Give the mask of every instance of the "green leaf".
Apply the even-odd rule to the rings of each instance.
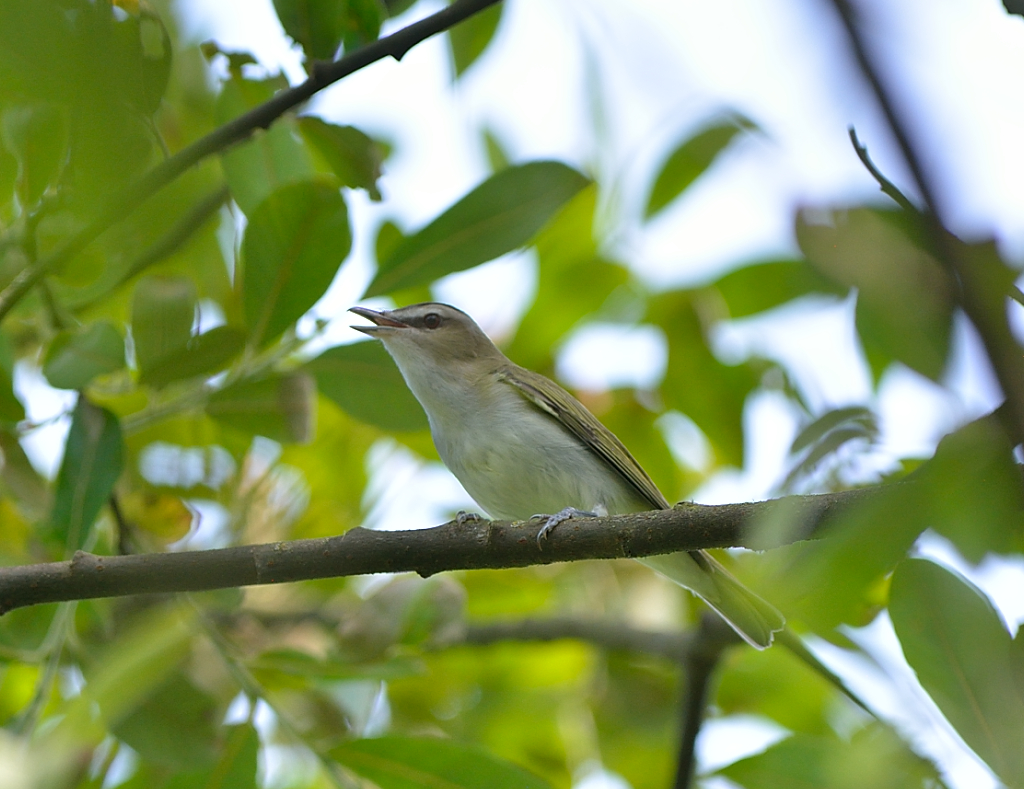
[[[942,439],[934,457],[918,469],[906,482],[884,486],[839,515],[818,539],[772,551],[778,564],[774,577],[775,602],[825,635],[840,621],[858,625],[868,622],[884,602],[884,576],[903,559],[923,530],[932,527],[951,538],[977,561],[989,550],[1021,551],[1021,511],[1024,507],[1019,486],[1019,472],[1011,461],[1012,455],[994,417],[988,416]]]
[[[218,707],[213,699],[199,690],[181,672],[175,672],[147,699],[127,715],[113,728],[112,733],[132,747],[143,759],[174,769],[191,768],[211,764],[215,757],[213,746],[215,738]]]
[[[0,452],[3,458],[3,463],[0,467],[0,480],[3,484],[4,494],[13,498],[31,520],[42,520],[51,508],[51,494],[47,482],[32,465],[16,435],[10,432],[0,430]]]
[[[0,369],[0,422],[16,423],[24,419],[25,415],[24,407],[15,394],[13,388],[13,379],[6,369]]]
[[[106,645],[100,654],[95,656],[85,671],[85,681],[81,694],[73,698],[64,709],[65,715],[48,733],[50,737],[42,743],[44,753],[49,753],[47,746],[66,746],[70,740],[96,747],[106,735],[109,727],[115,727],[147,698],[183,661],[190,649],[196,625],[194,611],[173,606],[156,606],[143,612],[127,625],[114,641]]]
[[[330,60],[334,57],[343,41],[347,51],[377,39],[382,18],[382,9],[376,0],[274,0],[275,10],[287,34],[302,47],[308,60]]]
[[[410,391],[393,361],[380,342],[362,342],[329,349],[306,365],[306,369],[316,377],[318,389],[354,417],[387,431],[413,431],[426,429],[428,425],[423,410]]]
[[[228,149],[222,156],[223,167],[232,196],[243,212],[248,216],[273,192],[284,185],[315,179],[316,171],[310,153],[297,135],[294,117],[278,118],[267,130],[257,133],[252,139]],[[282,76],[261,81],[249,80],[236,75],[224,83],[217,101],[215,116],[218,123],[222,124],[267,101],[279,90],[287,89],[288,83]]]
[[[190,341],[197,303],[196,287],[191,280],[185,277],[163,277],[149,276],[141,279],[135,287],[132,309],[132,335],[137,363],[143,377],[153,373],[165,357],[181,352]]]
[[[821,462],[828,457],[836,453],[842,446],[856,439],[865,439],[869,442],[873,440],[875,433],[856,423],[852,423],[837,428],[828,432],[787,475],[782,486],[784,490],[790,489],[797,479],[812,474]]]
[[[303,116],[298,119],[299,130],[306,141],[324,160],[330,169],[344,186],[365,189],[374,201],[382,200],[377,184],[381,174],[381,166],[387,154],[384,146],[355,127],[334,125],[314,116]]]
[[[330,750],[331,758],[361,776],[373,781],[382,789],[496,789],[547,789],[547,783],[521,768],[497,758],[480,749],[443,739],[389,736],[380,738],[354,740]]]
[[[72,416],[72,421],[57,479],[51,521],[55,533],[71,551],[81,549],[88,539],[90,529],[100,510],[106,503],[121,472],[123,460],[123,449],[121,429],[117,418],[110,412],[91,403],[81,395]]]
[[[742,467],[744,454],[743,411],[747,397],[761,382],[756,365],[748,363],[730,367],[719,361],[710,350],[699,314],[694,304],[694,293],[687,291],[676,291],[659,295],[650,301],[648,319],[663,329],[668,343],[668,362],[661,390],[666,408],[679,410],[691,419],[706,435],[714,448],[717,461]]]
[[[624,267],[600,257],[594,235],[594,226],[598,187],[592,183],[576,194],[537,235],[535,242],[539,261],[537,296],[521,321],[515,336],[505,350],[514,361],[536,371],[550,374],[554,365],[554,356],[568,333],[585,320],[599,318],[602,309],[613,293],[620,292],[629,281],[629,273]]]
[[[933,789],[938,783],[938,776],[934,767],[911,751],[890,729],[879,723],[873,723],[855,734],[848,743],[834,736],[815,736],[798,733],[754,756],[741,760],[721,769],[718,773],[748,789],[860,789],[865,786],[874,789]]]
[[[100,320],[76,332],[64,331],[56,336],[48,349],[43,365],[43,373],[52,386],[63,389],[82,389],[96,376],[113,372],[125,366],[123,338],[113,324]]]
[[[865,407],[854,406],[828,411],[803,428],[794,440],[790,448],[790,453],[795,454],[809,446],[818,442],[830,432],[840,427],[860,427],[862,436],[869,437],[877,436],[877,421],[873,412]]]
[[[908,663],[914,668],[920,682],[963,739],[1008,786],[1024,786],[1024,748],[1020,748],[1024,724],[1024,700],[1016,681],[1021,666],[1015,665],[1009,631],[987,597],[965,579],[927,560],[911,559],[900,564],[893,576],[890,597],[890,614]]]
[[[220,755],[216,764],[205,770],[197,771],[179,771],[165,783],[161,785],[161,789],[194,789],[199,786],[205,789],[252,789],[260,784],[257,781],[257,768],[260,743],[258,734],[253,726],[246,724],[222,727],[220,733],[223,739]],[[151,781],[141,785],[146,787],[154,785]]]
[[[326,291],[352,246],[346,204],[335,182],[313,181],[283,186],[268,196],[252,214],[242,245],[243,272],[241,289],[244,312],[255,346],[275,338],[307,312]]]
[[[589,183],[583,175],[559,162],[541,161],[508,168],[489,178],[424,228],[403,240],[381,264],[366,296],[373,296],[428,283],[444,275],[472,267],[512,251],[528,243],[560,208]]]
[[[969,561],[979,562],[990,552],[1014,553],[1024,551],[1024,498],[1020,485],[1020,466],[1014,461],[1012,449],[998,420],[990,415],[967,425],[942,439],[933,458],[917,472],[918,482],[926,491],[928,525],[952,541]]]
[[[315,383],[311,376],[299,373],[272,377],[259,380],[236,383],[212,395],[205,409],[209,416],[234,428],[252,435],[259,435],[283,442],[306,442],[312,438],[315,412]]]
[[[0,122],[0,135],[6,148],[16,158],[18,165],[16,188],[20,202],[25,209],[34,207],[49,187],[55,184],[63,169],[67,159],[68,131],[65,115],[61,110],[50,104],[9,106],[3,113]]]
[[[811,224],[806,211],[798,215],[796,231],[798,242],[807,259],[826,276],[846,288],[858,288],[857,327],[866,346],[871,345],[935,381],[944,369],[948,352],[953,306],[953,290],[949,279],[937,261],[915,241],[912,220],[901,213],[868,209],[855,209],[844,213],[833,213],[829,224]]]
[[[449,30],[449,38],[456,76],[460,76],[479,58],[493,38],[501,18],[504,3],[497,3],[475,14]]]
[[[160,388],[172,382],[210,374],[220,370],[244,349],[247,335],[244,331],[230,326],[219,326],[209,331],[191,338],[186,345],[177,352],[164,357],[155,365],[140,376],[140,383]]]
[[[665,208],[710,167],[718,156],[740,132],[757,129],[752,122],[741,116],[733,116],[729,120],[718,123],[681,142],[666,160],[654,182],[644,213],[644,218],[649,220]]]
[[[730,319],[741,318],[760,313],[787,303],[799,297],[815,293],[841,295],[847,291],[837,286],[803,261],[783,260],[747,265],[727,274],[712,285],[724,299],[728,307]]]

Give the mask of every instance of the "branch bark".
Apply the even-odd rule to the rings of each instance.
[[[541,522],[455,521],[423,530],[382,532],[356,528],[340,536],[210,550],[105,557],[79,551],[70,561],[0,568],[0,613],[39,603],[141,594],[186,592],[385,572],[415,572],[425,577],[445,570],[505,568],[579,560],[638,557],[705,548],[741,546],[762,549],[812,536],[842,513],[885,488],[868,488],[837,493],[790,497],[765,502],[718,505],[677,504],[673,509],[610,517],[574,519],[561,524],[539,548],[536,538]],[[766,537],[781,522],[786,524],[785,537]]]
[[[457,0],[446,8],[395,33],[358,49],[333,62],[315,64],[312,73],[305,82],[276,94],[267,102],[221,126],[154,167],[111,199],[93,220],[50,255],[21,271],[0,293],[0,323],[10,311],[42,278],[81,251],[102,233],[162,188],[208,156],[221,152],[246,139],[259,129],[268,128],[274,120],[335,82],[379,60],[389,57],[399,60],[415,45],[473,15],[500,0]]]

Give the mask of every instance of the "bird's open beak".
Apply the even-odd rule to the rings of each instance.
[[[362,307],[352,307],[349,311],[367,319],[371,321],[374,325],[370,326],[352,326],[351,328],[371,336],[390,329],[409,328],[408,324],[393,319],[389,317],[383,312],[376,311]]]

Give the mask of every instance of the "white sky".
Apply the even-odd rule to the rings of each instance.
[[[880,168],[910,193],[905,170],[869,95],[849,66],[845,44],[824,0],[722,0],[713,3],[672,0],[507,0],[505,19],[492,48],[464,79],[452,87],[446,45],[438,38],[414,48],[401,63],[381,61],[331,88],[315,100],[313,110],[336,122],[353,123],[396,144],[381,185],[387,199],[379,206],[354,193],[350,204],[357,229],[389,218],[412,230],[435,216],[487,175],[478,129],[492,127],[515,161],[551,157],[600,170],[605,182],[614,183],[620,222],[613,248],[653,287],[698,283],[746,260],[795,254],[791,220],[796,205],[883,200],[851,150],[845,129],[853,123]],[[1024,259],[1024,19],[1007,17],[999,0],[861,0],[874,29],[872,40],[913,119],[954,230],[971,237],[994,235],[1013,260]],[[959,325],[946,390],[902,369],[889,372],[875,401],[850,324],[851,304],[807,303],[774,316],[733,323],[715,337],[724,358],[740,358],[755,352],[785,361],[816,408],[868,402],[882,415],[883,437],[871,467],[884,468],[899,457],[930,453],[941,434],[992,407],[1000,398],[969,326]],[[717,109],[747,113],[766,133],[744,141],[650,227],[637,221],[643,188],[681,135]],[[600,326],[578,332],[561,351],[559,373],[568,384],[587,388],[656,381],[665,356],[661,337],[643,327],[627,332]],[[423,466],[395,447],[380,446],[372,462],[388,472],[373,483],[380,505],[371,517],[378,526],[437,523],[453,510],[474,506],[444,469]],[[225,49],[251,50],[269,70],[283,69],[293,81],[303,78],[297,55],[281,33],[269,0],[187,0],[186,34],[197,41],[213,38]],[[774,395],[753,398],[746,419],[752,429],[748,468],[719,475],[696,496],[701,501],[732,501],[767,497],[784,474],[785,451],[796,429],[793,414]],[[534,258],[525,252],[439,282],[434,295],[469,310],[485,329],[499,335],[512,329],[535,288]],[[354,255],[315,312],[333,320],[326,343],[352,341],[345,310],[357,301],[372,275],[367,234],[357,232]],[[935,721],[910,711],[908,727],[920,733],[921,746],[945,766],[952,786],[984,789],[997,784],[953,736],[930,734]],[[1011,622],[1023,618],[1024,574],[1019,564],[1001,563],[971,577],[997,599]],[[700,749],[704,765],[725,763],[737,754],[734,730],[704,733]],[[53,469],[63,429],[39,430],[26,447],[42,466]],[[903,660],[881,622],[882,634],[864,634],[864,643],[888,660]],[[36,421],[66,407],[65,400],[33,395],[28,408]],[[400,25],[440,8],[439,3],[420,2]],[[955,554],[931,541],[922,549],[955,564]],[[18,388],[40,393],[43,385],[23,375]],[[596,65],[600,89],[587,82],[587,63]],[[602,119],[598,139],[591,130],[595,114]],[[595,773],[586,779],[588,789],[601,784]],[[885,696],[884,681],[871,686]]]

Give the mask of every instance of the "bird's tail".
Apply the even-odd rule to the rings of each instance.
[[[705,551],[693,551],[646,557],[639,561],[693,592],[722,617],[747,643],[758,649],[765,649],[772,644],[774,633],[782,630],[785,625],[785,618],[777,609],[748,589],[727,571],[721,564]]]

